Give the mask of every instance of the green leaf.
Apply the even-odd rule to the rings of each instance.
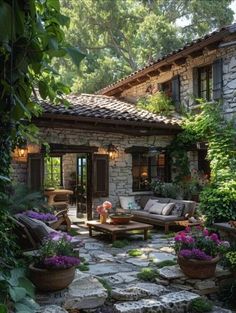
[[[47,0],[47,5],[52,8],[53,8],[57,11],[60,11],[60,4],[59,0]]]
[[[32,298],[34,298],[35,295],[34,290],[35,292],[35,288],[31,281],[25,277],[20,277],[18,280],[19,284],[19,288],[20,287],[24,288],[27,294]]]
[[[80,48],[72,47],[66,47],[65,50],[72,60],[74,64],[78,67],[79,67],[80,63],[83,59],[85,56],[86,55],[82,53],[79,49]]]
[[[19,302],[15,304],[15,308],[17,313],[33,313],[41,307],[32,299],[28,297],[25,297],[24,299]]]
[[[40,96],[43,97],[41,98],[45,100],[47,98],[48,94],[48,88],[47,84],[43,81],[39,81],[38,85]]]
[[[7,313],[8,312],[7,307],[6,305],[2,304],[0,304],[0,313]]]
[[[21,300],[26,296],[26,292],[25,288],[19,287],[10,287],[9,289],[9,293],[11,297],[11,299],[15,302],[17,302]]]
[[[7,177],[0,175],[0,180],[8,182],[12,181]]]
[[[18,281],[20,277],[24,277],[25,273],[25,270],[22,268],[15,268],[11,270],[10,275],[9,283],[12,287],[17,286],[18,286]]]

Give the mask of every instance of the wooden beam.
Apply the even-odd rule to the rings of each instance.
[[[195,58],[203,55],[203,49],[201,49],[196,51],[195,51],[189,54],[192,58]]]
[[[165,72],[171,70],[172,66],[172,64],[168,64],[161,66],[159,69],[160,72]]]
[[[174,61],[174,65],[175,64],[179,66],[182,65],[186,63],[187,57],[183,57],[181,58],[180,58]]]

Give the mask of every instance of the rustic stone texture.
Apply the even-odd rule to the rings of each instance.
[[[149,313],[153,312],[160,313],[163,311],[164,307],[164,306],[161,302],[154,299],[144,299],[137,301],[133,301],[115,304],[114,306],[115,310],[116,313]]]
[[[126,262],[137,266],[143,267],[147,267],[149,265],[150,261],[146,259],[142,258],[134,257],[135,258],[130,258],[126,260]]]
[[[140,272],[132,271],[134,272],[117,273],[113,275],[105,276],[104,277],[111,285],[124,284],[130,283],[136,280],[137,280],[137,274]]]
[[[158,270],[159,274],[161,277],[169,280],[179,278],[186,277],[180,269],[178,265],[173,265],[175,266],[167,266],[162,268]]]
[[[38,313],[68,313],[68,311],[67,311],[61,307],[57,305],[45,305],[47,306],[43,306],[40,308],[41,309],[36,312]]]
[[[70,284],[68,288],[68,292],[65,297],[63,307],[68,310],[81,309],[92,309],[103,305],[108,295],[107,291],[99,281],[95,278],[87,274],[77,271],[74,281]]]
[[[172,254],[161,252],[152,252],[149,254],[149,258],[150,258],[157,264],[163,261],[169,260],[173,260],[176,259],[176,256]]]
[[[141,298],[146,298],[152,296],[158,297],[162,294],[168,291],[165,287],[151,283],[136,283],[138,284],[128,286],[127,288],[113,288],[111,295],[113,299],[124,301],[129,301],[143,299]]]
[[[204,279],[206,280],[198,281],[194,286],[195,288],[201,291],[205,289],[209,289],[217,287],[216,286],[216,285],[215,281],[214,281],[210,279]]]
[[[214,306],[212,312],[210,313],[234,313],[230,310],[221,308],[222,307]]]
[[[89,273],[92,275],[101,276],[106,275],[113,274],[121,272],[128,272],[132,270],[132,267],[127,264],[125,266],[123,265],[107,263],[102,263],[100,264],[90,265],[88,274]]]

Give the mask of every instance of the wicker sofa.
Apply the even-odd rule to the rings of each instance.
[[[133,218],[131,218],[135,221],[151,224],[153,225],[164,226],[165,233],[169,231],[169,227],[176,225],[185,227],[190,224],[194,225],[198,224],[194,218],[193,219],[196,207],[196,202],[187,200],[178,200],[169,198],[165,198],[150,196],[142,196],[136,200],[140,207],[140,209],[136,210],[132,210]],[[160,214],[155,213],[155,210],[149,209],[145,209],[146,206],[149,200],[154,200],[154,201],[164,205],[169,204],[170,211],[164,213],[164,209]],[[182,208],[181,214],[175,212],[176,207]]]

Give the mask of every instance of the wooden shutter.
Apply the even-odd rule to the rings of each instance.
[[[193,68],[192,72],[193,86],[193,96],[194,98],[198,98],[199,96],[199,81],[198,68]],[[196,102],[195,100],[194,102]]]
[[[180,79],[179,75],[177,75],[172,78],[172,99],[174,103],[176,110],[178,111],[180,107]]]
[[[94,172],[93,183],[93,193],[94,197],[108,197],[109,195],[109,160],[108,155],[102,154],[95,154],[94,157],[94,169],[93,174]]]
[[[222,59],[219,59],[215,60],[212,66],[213,76],[213,100],[217,100],[221,99],[222,95],[222,86],[223,82],[222,75]]]
[[[41,154],[28,154],[28,187],[33,191],[37,191],[42,190],[43,186],[43,174],[44,168],[43,155]]]

